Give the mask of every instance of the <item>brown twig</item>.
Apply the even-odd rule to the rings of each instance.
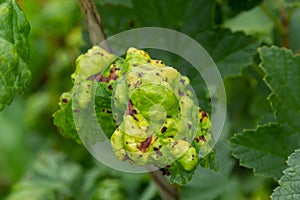
[[[285,8],[282,8],[280,14],[281,12],[281,20],[280,20],[283,31],[284,30],[282,34],[282,46],[288,48],[289,48],[289,29],[288,25],[289,27],[289,22],[287,14]]]
[[[164,177],[162,173],[157,167],[153,166],[147,166],[147,168],[155,183],[158,189],[159,193],[163,200],[179,200],[178,187],[177,185],[170,185],[166,178]]]
[[[278,31],[281,37],[281,45],[288,48],[289,44],[289,36],[288,32],[289,18],[283,5],[280,6],[280,11],[281,17],[279,21],[271,12],[267,7],[263,1],[260,5],[261,8],[269,18],[274,24],[275,27]]]
[[[148,172],[150,173],[158,189],[160,195],[163,200],[179,200],[179,198],[178,191],[176,187],[172,187],[162,174],[160,171],[152,171]]]
[[[93,1],[94,0],[78,0],[80,5],[81,11],[85,19],[85,23],[86,22],[89,34],[92,45],[99,45],[102,41],[103,43],[102,47],[109,52],[111,52],[111,50],[107,42],[106,43],[106,38],[105,34],[103,30],[101,19],[96,9],[96,7]]]

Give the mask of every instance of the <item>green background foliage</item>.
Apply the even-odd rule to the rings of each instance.
[[[200,43],[214,59],[222,75],[226,89],[228,116],[222,135],[215,148],[220,171],[216,172],[201,168],[197,169],[191,182],[182,187],[179,192],[182,199],[269,199],[272,194],[272,199],[296,199],[299,194],[299,165],[300,129],[298,121],[300,113],[300,56],[300,46],[299,31],[300,10],[298,0],[281,0],[245,1],[242,5],[237,0],[167,0],[163,1],[153,0],[103,0],[95,1],[102,20],[105,33],[109,36],[133,28],[147,26],[156,26],[170,28],[185,33]],[[22,18],[5,23],[2,19],[6,16],[0,11],[1,23],[0,46],[15,49],[16,53],[14,59],[7,58],[6,50],[0,48],[0,80],[10,80],[0,85],[0,105],[11,104],[0,112],[0,199],[112,199],[160,199],[153,181],[148,174],[129,174],[115,171],[96,161],[83,147],[72,140],[62,137],[61,131],[54,126],[52,114],[57,110],[60,94],[70,90],[72,84],[70,76],[75,69],[75,59],[91,46],[79,7],[75,0],[64,1],[56,0],[20,0],[18,3],[26,16],[31,27],[28,40],[24,39],[28,33],[29,27]],[[210,99],[205,84],[192,67],[183,59],[167,52],[149,49],[151,57],[162,60],[168,65],[176,67],[181,73],[190,77],[192,86],[198,96],[199,104],[206,110],[210,111]],[[4,34],[6,29],[10,29],[18,23],[23,23],[24,27],[16,31],[15,40],[8,39],[9,34]],[[8,70],[7,66],[11,66],[12,70],[10,76],[3,76]],[[4,101],[2,97],[9,88],[10,93]],[[27,64],[31,72],[31,81],[28,85],[29,75]],[[27,87],[22,95],[16,93],[21,92]]]

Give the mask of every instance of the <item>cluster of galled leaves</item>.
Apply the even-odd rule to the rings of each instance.
[[[211,126],[208,114],[194,104],[193,95],[189,89],[189,79],[181,75],[175,68],[166,66],[161,60],[152,60],[146,52],[132,48],[129,48],[124,63],[127,72],[125,77],[117,82],[114,97],[114,107],[122,112],[118,113],[115,121],[120,121],[119,125],[111,138],[112,146],[117,156],[121,160],[129,160],[135,164],[146,165],[153,164],[164,168],[164,172],[171,175],[170,181],[181,185],[187,182],[191,177],[198,164],[200,164],[204,167],[213,166],[213,154],[206,156],[209,152],[209,146],[212,141],[211,136],[208,132]]]
[[[93,83],[97,83],[95,90],[95,107],[97,118],[105,135],[111,139],[112,148],[119,160],[124,161],[128,160],[135,165],[147,165],[154,164],[163,169],[164,174],[171,175],[170,182],[182,185],[191,179],[194,171],[198,165],[214,168],[214,154],[210,153],[212,138],[208,131],[211,125],[207,114],[194,104],[193,95],[189,89],[189,79],[181,75],[176,69],[166,66],[161,60],[152,60],[146,52],[132,48],[128,50],[125,59],[109,54],[99,47],[95,46],[77,59],[77,69],[72,75],[75,84],[71,92],[62,94],[60,104],[61,109],[54,114],[54,124],[62,128],[62,133],[79,141],[77,130],[84,134],[80,138],[87,138],[83,142],[88,145],[100,140],[100,136],[92,134],[90,130],[93,125],[87,126],[89,130],[78,124],[84,124],[92,122],[87,118],[94,106],[89,105],[93,98]],[[84,121],[79,120],[75,129],[74,117],[77,113],[86,116]]]
[[[28,85],[30,80],[31,74],[28,68],[29,56],[29,44],[27,38],[30,30],[30,26],[22,11],[20,9],[15,0],[1,0],[0,3],[0,68],[0,111],[7,105],[11,103],[14,97],[17,92],[22,92]]]
[[[130,27],[132,28],[142,26],[158,26],[176,29],[189,35],[196,39],[210,54],[216,63],[224,78],[239,75],[241,69],[253,63],[252,59],[259,44],[253,38],[246,36],[242,33],[238,32],[234,33],[225,29],[216,29],[215,21],[222,23],[223,15],[231,16],[243,10],[251,8],[253,1],[242,6],[237,6],[237,10],[231,6],[233,1],[221,1],[226,4],[226,7],[214,1],[189,1],[185,4],[180,1],[164,2],[148,1],[144,1],[142,6],[140,2],[132,0],[125,3],[121,2],[117,5],[104,4],[99,5],[99,12],[106,13],[103,18],[103,22],[107,28],[106,32],[108,36],[118,33],[117,29],[125,30]],[[282,171],[287,167],[286,162],[288,155],[299,147],[299,137],[296,130],[288,125],[297,119],[296,116],[287,124],[284,122],[267,124],[259,127],[255,130],[246,130],[242,135],[238,135],[232,139],[231,146],[234,153],[236,147],[241,156],[242,165],[254,168],[256,173],[269,176],[274,177],[278,180],[282,175]],[[276,97],[271,95],[270,100],[276,101],[272,104],[273,108],[280,110],[278,106],[283,107],[287,103],[278,104]],[[116,15],[107,15],[113,12],[118,12],[122,13],[127,17],[116,20]],[[198,84],[193,88],[198,89],[199,77],[194,77],[192,72],[189,76],[193,82]],[[275,111],[279,117],[287,120],[288,113]],[[291,86],[286,88],[287,91],[300,85],[296,82]],[[287,5],[298,3],[300,1],[286,0]],[[274,61],[275,55],[270,54],[264,56]],[[293,73],[293,78],[287,78],[292,81],[297,78],[298,74]],[[295,59],[291,52],[287,53],[291,60]],[[235,145],[233,141],[241,141],[243,145]],[[285,54],[278,57],[277,61],[283,60]],[[295,90],[292,94],[295,95],[299,94],[299,90]],[[256,1],[253,7],[259,4],[262,1]],[[150,10],[160,10],[159,14]],[[215,6],[220,7],[221,10],[215,10]],[[249,121],[245,121],[245,125],[249,126]],[[282,67],[290,65],[287,63],[280,66]],[[118,24],[111,24],[110,21],[114,21]],[[255,156],[259,157],[259,160],[255,160]],[[198,26],[191,26],[191,24],[197,24]],[[295,186],[293,192],[297,193]],[[281,71],[277,75],[282,76]],[[257,108],[260,114],[263,112]],[[266,122],[266,118],[260,120]],[[287,51],[277,49],[276,51]],[[247,157],[250,160],[244,161]],[[172,14],[170,14],[169,10],[172,10]],[[203,11],[201,13],[197,12],[199,10]],[[262,70],[265,65],[261,65]],[[273,74],[269,76],[273,79]],[[267,117],[263,114],[262,117]],[[297,112],[293,112],[297,115]]]
[[[255,49],[260,45],[253,37],[247,36],[241,32],[234,33],[229,30],[225,29],[216,28],[215,21],[217,20],[214,15],[217,4],[216,1],[203,1],[205,0],[196,1],[192,0],[187,2],[179,1],[143,1],[143,3],[139,1],[110,1],[103,1],[99,2],[99,10],[101,14],[106,33],[108,36],[119,33],[120,31],[141,26],[157,26],[175,29],[190,35],[203,45],[207,51],[211,54],[218,66],[224,78],[225,77],[239,75],[242,68],[246,67],[253,62],[252,58],[255,54]],[[205,97],[203,90],[205,86],[199,77],[191,69],[185,68],[180,68],[192,79],[193,88],[202,92],[197,93],[204,96],[200,96],[199,102],[210,102]],[[172,63],[179,63],[183,61],[174,59]],[[159,12],[151,12],[151,10],[159,10]],[[65,129],[72,128],[72,126],[66,126]],[[234,10],[238,12],[244,9]],[[178,66],[186,66],[184,65],[178,64]]]
[[[259,53],[261,61],[260,67],[265,73],[264,81],[272,91],[268,99],[276,116],[277,122],[267,124],[259,126],[254,130],[245,130],[242,134],[238,134],[230,139],[230,145],[234,156],[240,159],[240,164],[253,169],[256,174],[267,176],[279,180],[282,175],[282,171],[287,168],[286,160],[290,154],[300,147],[300,128],[298,120],[300,116],[300,56],[295,56],[291,51],[284,48],[274,47],[265,47],[259,48]],[[286,175],[280,179],[285,181],[290,180],[290,183],[282,184],[272,197],[274,199],[279,199],[278,194],[280,190],[281,197],[285,196],[285,199],[294,199],[292,193],[295,195],[300,192],[295,185],[299,185],[299,182],[292,182],[296,178]],[[291,156],[288,163],[289,164],[296,162],[296,156]],[[289,170],[288,169],[284,171],[285,175]]]
[[[110,69],[108,66],[117,59],[117,56],[108,53],[103,49],[95,47],[95,48],[77,58],[77,66],[76,70],[71,76],[77,91],[81,91],[76,94],[76,99],[78,99],[78,107],[86,107],[86,104],[92,100],[92,93],[87,86],[91,86],[93,81],[99,79],[99,81],[95,96],[95,101],[97,117],[102,119],[100,121],[103,131],[108,137],[112,134],[116,127],[111,110],[111,104],[112,88],[115,83],[114,78],[110,78]],[[72,108],[73,101],[72,100],[74,93],[75,93],[73,88],[70,92],[64,93],[61,95],[59,104],[60,108],[54,115],[54,123],[56,126],[61,128],[61,133],[67,137],[72,138],[81,144],[74,122],[73,113],[76,112],[82,112],[82,110],[77,110]],[[95,143],[96,140],[91,137],[90,143]]]

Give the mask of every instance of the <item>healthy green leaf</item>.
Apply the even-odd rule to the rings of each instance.
[[[264,80],[273,93],[269,97],[270,102],[278,120],[279,124],[271,124],[262,126],[258,126],[256,130],[247,130],[242,133],[243,134],[235,135],[230,141],[231,148],[235,157],[239,158],[242,165],[253,169],[255,173],[279,179],[282,174],[282,170],[287,167],[285,161],[290,154],[296,149],[300,147],[300,127],[298,121],[300,114],[300,56],[293,56],[292,52],[284,48],[272,47],[263,47],[259,49],[260,57],[262,61],[260,66],[265,73],[266,74]]]
[[[133,9],[135,9],[134,13],[135,13],[137,17],[141,20],[144,26],[152,26],[165,27],[167,26],[174,29],[177,29],[182,25],[178,22],[182,21],[183,16],[182,14],[185,10],[188,4],[188,3],[185,2],[180,0],[168,0],[164,1],[154,0],[144,0],[146,1],[133,0]]]
[[[28,68],[29,54],[29,44],[27,38],[30,30],[30,26],[28,22],[23,13],[18,6],[15,0],[1,0],[0,3],[0,111],[7,105],[11,103],[16,92],[22,92],[28,85],[30,80],[31,74]]]
[[[218,20],[221,24],[223,22],[222,20],[236,16],[243,12],[241,11],[246,11],[251,9],[258,5],[263,1],[261,0],[246,0],[242,1],[236,0],[224,0],[222,1],[217,1],[217,5],[216,14]]]
[[[214,26],[214,12],[215,4],[216,4],[214,0],[209,1],[203,0],[191,0],[185,10],[181,28],[180,31],[189,35],[189,36],[193,36],[200,33],[201,32],[212,29]],[[201,10],[201,12],[198,11]]]
[[[300,149],[297,149],[295,152],[290,155],[287,162],[288,166],[288,168],[283,171],[284,175],[280,178],[279,182],[280,186],[275,189],[271,197],[274,200],[296,200],[300,199]]]
[[[127,30],[136,26],[140,23],[136,16],[135,15],[135,9],[122,5],[106,4],[100,5],[99,4],[101,4],[99,0],[94,2],[99,2],[97,6],[98,10],[101,14],[101,19],[103,23],[104,30],[107,36],[111,36],[120,32],[123,31]]]
[[[258,126],[256,130],[246,130],[241,134],[236,135],[230,139],[230,146],[232,153],[236,158],[240,159],[240,165],[250,168],[253,168],[254,173],[278,179],[282,176],[282,172],[287,166],[285,162],[287,157],[297,148],[300,146],[300,133],[293,130],[289,125],[285,124],[269,124],[262,126]]]
[[[247,66],[254,62],[252,58],[256,53],[256,49],[259,45],[259,43],[256,39],[241,32],[235,33],[225,29],[214,29],[214,19],[215,1],[198,0],[180,1],[173,1],[169,0],[165,1],[142,1],[134,0],[133,3],[132,8],[121,6],[104,5],[99,8],[103,14],[103,24],[112,32],[108,32],[108,35],[112,35],[131,28],[145,26],[154,26],[174,29],[182,32],[196,39],[208,52],[212,57],[220,70],[223,77],[230,76],[235,76],[239,74],[242,68]],[[179,57],[175,57],[170,65],[175,66],[175,60],[181,59]],[[161,54],[158,54],[160,59],[169,60],[170,58],[165,58],[161,57]],[[118,15],[111,15],[112,12],[119,13]]]
[[[259,51],[262,62],[260,67],[265,71],[266,75],[264,79],[266,83],[274,93],[270,98],[273,108],[276,113],[277,118],[279,122],[285,122],[292,126],[298,131],[300,130],[300,125],[298,120],[300,117],[300,56],[294,56],[291,51],[286,49],[273,46],[272,48],[264,47],[260,48]]]
[[[258,6],[248,11],[245,11],[236,16],[232,18],[227,19],[223,24],[224,28],[229,28],[234,32],[238,31],[242,31],[248,35],[255,35],[256,38],[259,38],[259,40],[269,44],[273,42],[272,32],[274,28],[274,24],[270,19],[264,12],[261,7]],[[256,23],[259,21],[261,23]]]
[[[199,34],[196,36],[196,40],[205,48],[214,60],[219,69],[221,73],[222,77],[235,76],[240,74],[243,67],[246,67],[253,63],[253,57],[256,53],[256,50],[260,43],[254,38],[250,36],[246,36],[244,33],[240,32],[233,33],[227,29],[223,29],[212,32],[211,31]]]

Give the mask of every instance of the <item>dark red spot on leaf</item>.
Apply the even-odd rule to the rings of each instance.
[[[163,127],[161,130],[161,133],[165,133],[167,129],[167,127]]]
[[[180,82],[184,85],[185,85],[186,81],[187,80],[181,79],[180,78]]]
[[[134,108],[131,100],[129,99],[128,103],[128,107],[126,113],[127,115],[131,115],[137,122],[138,120],[139,119],[135,116],[137,113],[137,112]]]
[[[204,136],[202,134],[199,138],[201,141],[206,142],[206,140]]]
[[[150,135],[145,141],[141,142],[139,146],[138,147],[139,150],[141,150],[141,152],[145,153],[147,149],[148,149],[152,142],[152,135]]]
[[[127,161],[128,160],[134,162],[130,157],[126,154],[123,159],[123,161]]]
[[[155,153],[159,156],[163,156],[162,152],[159,150],[160,149],[155,147],[154,149]]]
[[[170,171],[169,170],[165,168],[161,168],[160,171],[161,171],[163,175],[167,175],[167,176],[171,175]]]
[[[184,96],[184,93],[179,89],[178,88],[178,92],[180,96]]]

